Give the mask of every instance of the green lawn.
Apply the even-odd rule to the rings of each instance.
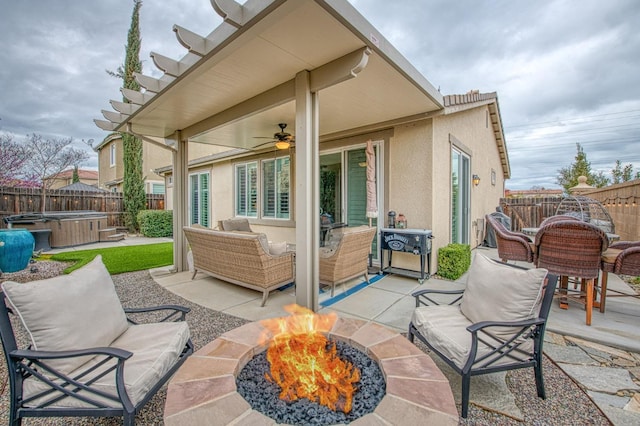
[[[165,243],[117,247],[98,249],[65,252],[52,255],[50,259],[58,261],[77,262],[63,272],[68,273],[88,263],[98,255],[102,255],[102,260],[110,274],[115,274],[143,270],[170,265],[173,263],[173,242],[167,242]]]

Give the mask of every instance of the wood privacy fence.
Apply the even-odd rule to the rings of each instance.
[[[607,210],[615,225],[615,231],[622,241],[640,241],[640,179],[582,192],[581,194],[599,201]],[[554,215],[557,208],[563,198],[502,198],[500,204],[505,214],[511,217],[512,229],[518,231],[526,227],[538,227],[545,218]]]
[[[545,218],[555,215],[555,212],[562,199],[561,197],[538,197],[534,198],[502,198],[499,203],[505,214],[511,218],[511,226],[513,231],[519,231],[523,228],[530,227],[538,227]]]
[[[123,193],[62,190],[54,189],[46,191],[45,204],[45,212],[62,211],[93,211],[102,212],[107,215],[107,226],[112,227],[124,227]],[[41,213],[42,190],[38,188],[24,188],[0,187],[0,219],[16,214]],[[147,194],[146,209],[159,210],[164,209],[164,194]],[[6,228],[7,224],[1,219],[0,228]]]

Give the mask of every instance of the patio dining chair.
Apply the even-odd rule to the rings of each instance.
[[[8,372],[9,426],[19,426],[25,417],[58,417],[77,416],[106,417],[123,416],[123,425],[134,426],[135,416],[172,376],[194,350],[185,318],[188,308],[172,305],[149,308],[123,309],[111,278],[98,255],[92,262],[70,274],[28,283],[3,282],[0,297],[0,332]],[[23,349],[13,327],[23,327],[31,343]],[[151,322],[141,323],[145,313],[151,313]],[[13,325],[9,314],[16,316]]]
[[[455,371],[462,376],[462,398],[461,417],[467,418],[471,380],[472,376],[530,367],[534,368],[537,393],[540,398],[545,398],[545,393],[542,368],[543,339],[557,278],[543,269],[527,269],[493,260],[477,253],[469,271],[465,290],[437,290],[425,289],[412,293],[416,300],[416,306],[409,325],[408,338],[412,343],[415,337],[425,344]]]
[[[585,306],[586,316],[586,324],[591,325],[593,305],[596,295],[594,294],[595,282],[599,274],[602,254],[608,247],[608,240],[606,234],[596,226],[582,221],[569,219],[555,221],[541,228],[536,235],[535,241],[537,255],[536,266],[547,269],[552,273],[560,276],[560,305],[563,309],[567,309],[569,300],[579,302]],[[577,291],[567,289],[570,276],[579,282]]]
[[[634,292],[625,293],[607,288],[608,280],[608,273],[613,273],[617,275],[624,274],[622,275],[640,276],[640,241],[630,242],[632,241],[620,241],[611,244],[602,256],[601,266],[602,274],[600,290],[599,307],[600,312],[605,312],[606,297],[631,297],[640,298],[640,295]],[[607,292],[616,293],[609,295]]]
[[[580,219],[577,217],[572,215],[562,214],[558,215],[550,216],[546,218],[541,222],[540,227],[543,227],[550,224],[558,221],[571,220],[579,221]]]
[[[535,263],[535,248],[531,240],[524,234],[510,231],[498,220],[493,216],[489,214],[485,216],[486,221],[492,226],[495,231],[497,248],[499,257],[503,262],[512,261],[519,261]]]

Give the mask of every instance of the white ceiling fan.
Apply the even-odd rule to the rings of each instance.
[[[274,144],[277,149],[283,150],[295,146],[295,137],[289,133],[284,131],[287,126],[287,123],[279,123],[280,131],[275,133],[274,133],[273,137],[253,137],[257,139],[262,139],[267,138],[273,140],[254,146],[253,149],[255,149],[270,144]]]

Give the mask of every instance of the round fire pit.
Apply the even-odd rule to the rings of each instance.
[[[352,319],[339,318],[327,336],[331,340],[345,343],[364,353],[377,362],[386,382],[386,393],[373,412],[369,413],[350,423],[354,425],[384,424],[458,424],[458,416],[452,393],[448,381],[431,359],[401,335],[378,324]],[[262,345],[258,343],[266,329],[258,322],[252,322],[224,334],[193,354],[178,371],[169,384],[163,420],[167,426],[189,425],[277,425],[276,421],[251,408],[250,404],[237,392],[236,379],[241,370],[256,356],[267,349],[268,342]]]

